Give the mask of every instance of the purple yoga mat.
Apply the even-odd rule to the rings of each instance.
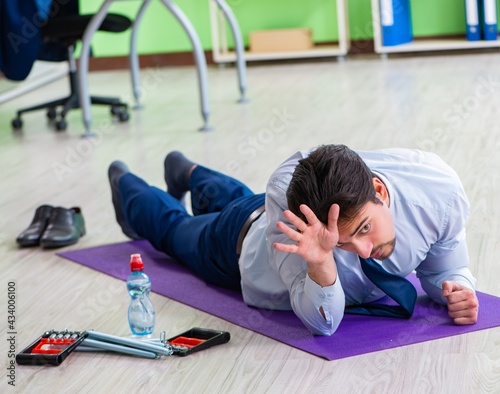
[[[408,278],[414,283],[419,295],[413,317],[409,320],[368,316],[346,315],[335,334],[329,337],[313,336],[291,311],[273,311],[249,307],[244,303],[240,292],[225,289],[207,284],[196,276],[189,270],[162,253],[155,250],[147,241],[141,240],[108,245],[86,249],[59,253],[60,256],[123,280],[128,276],[130,255],[134,253],[140,253],[145,264],[145,269],[152,281],[152,290],[157,293],[163,295],[284,343],[302,350],[330,360],[338,359],[402,346],[459,334],[500,326],[500,298],[478,292],[478,296],[481,306],[478,324],[467,326],[455,326],[448,317],[446,308],[431,301],[426,297],[414,276]]]

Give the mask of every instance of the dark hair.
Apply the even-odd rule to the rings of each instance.
[[[359,155],[344,145],[323,145],[312,151],[308,157],[300,160],[294,172],[286,194],[289,209],[295,214],[305,220],[299,208],[301,204],[306,204],[315,214],[322,223],[326,224],[328,220],[328,213],[332,204],[336,203],[340,206],[339,224],[345,225],[350,223],[368,202],[381,203],[376,196],[372,181],[374,175],[363,161]]]

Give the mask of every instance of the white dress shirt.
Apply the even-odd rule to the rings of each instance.
[[[436,155],[416,150],[400,149],[387,149],[367,152],[357,152],[369,167],[386,185],[390,199],[390,211],[394,221],[396,236],[396,244],[393,254],[387,259],[379,262],[388,271],[405,277],[415,270],[426,293],[436,302],[447,303],[441,294],[441,285],[444,280],[453,280],[471,289],[475,290],[475,279],[468,268],[469,261],[465,233],[465,224],[469,214],[469,203],[457,174]],[[338,274],[335,284],[323,288],[308,277],[306,263],[300,256],[276,251],[273,247],[274,243],[291,243],[289,239],[275,227],[279,220],[288,223],[282,214],[287,208],[286,192],[294,170],[300,159],[308,156],[309,151],[300,151],[284,162],[271,176],[266,189],[266,211],[251,227],[244,241],[239,263],[240,267],[243,298],[248,305],[269,309],[288,310],[292,309],[312,333],[320,335],[330,335],[335,332],[343,317],[345,305],[375,301],[385,296],[364,274],[360,266],[359,258],[356,254],[335,248],[334,253]],[[325,317],[319,311],[322,306]]]

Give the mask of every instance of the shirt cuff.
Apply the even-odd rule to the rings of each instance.
[[[334,284],[329,286],[322,287],[315,282],[306,274],[306,277],[304,287],[304,292],[307,297],[317,308],[324,307],[339,299],[343,299],[343,290],[338,275]]]

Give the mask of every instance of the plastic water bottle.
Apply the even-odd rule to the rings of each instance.
[[[130,263],[131,273],[127,280],[127,287],[131,300],[128,311],[128,319],[130,328],[133,334],[141,336],[152,334],[155,326],[155,313],[154,308],[149,298],[151,286],[151,282],[149,278],[144,272],[144,264],[141,258],[140,254],[132,254]]]

